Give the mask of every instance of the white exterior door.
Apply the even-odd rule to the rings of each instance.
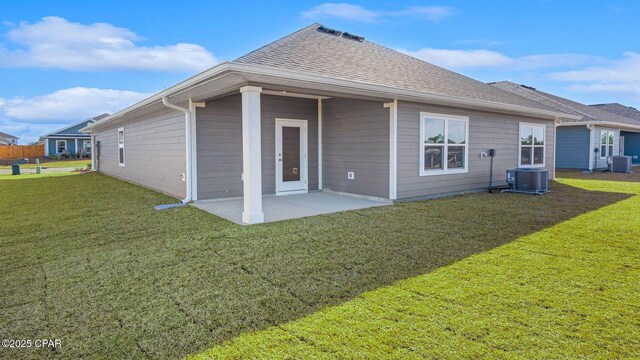
[[[279,195],[304,193],[308,192],[308,135],[307,120],[276,119],[276,161],[275,165],[276,173],[276,194]]]

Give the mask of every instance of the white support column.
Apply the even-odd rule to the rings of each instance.
[[[323,166],[322,143],[322,100],[320,97],[318,100],[318,159],[318,190],[323,190]]]
[[[47,157],[49,156],[49,138],[44,137],[44,156]]]
[[[78,144],[78,140],[76,137],[75,142],[75,153],[77,154],[79,153]]]
[[[389,127],[390,125],[389,142],[389,199],[393,200],[397,199],[397,107],[398,103],[397,99],[392,102],[384,104],[384,107],[390,109],[390,120]]]
[[[262,205],[261,143],[261,113],[260,100],[262,88],[253,86],[245,86],[239,89],[242,95],[242,128],[243,150],[243,190],[244,210],[242,214],[242,221],[247,224],[264,223],[264,215]]]

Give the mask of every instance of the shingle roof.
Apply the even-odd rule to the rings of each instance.
[[[630,107],[617,103],[612,103],[608,104],[596,104],[591,106],[602,110],[620,115],[625,117],[634,119],[638,120],[638,124],[640,125],[640,111],[632,107]]]
[[[19,139],[17,136],[15,136],[2,132],[0,132],[0,136],[1,138],[10,139],[12,138]]]
[[[103,114],[83,120],[64,127],[48,134],[43,137],[54,135],[63,135],[67,136],[69,135],[88,136],[88,134],[83,134],[80,130],[88,125],[89,122],[95,122],[110,115],[104,112]]]
[[[578,122],[597,121],[606,121],[634,125],[640,125],[637,120],[602,110],[598,108],[580,103],[564,98],[540,91],[530,87],[507,81],[493,82],[490,85],[513,93],[552,108],[558,111],[583,117]]]
[[[443,95],[515,105],[542,110],[554,111],[549,107],[451,71],[366,40],[362,42],[329,34],[319,31],[321,24],[314,24],[238,58],[234,62],[238,63],[267,66],[284,69],[300,71],[343,79]]]

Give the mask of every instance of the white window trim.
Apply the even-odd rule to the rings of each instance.
[[[86,140],[82,140],[82,146],[86,151],[87,147],[89,148],[92,148],[91,141],[90,139]],[[88,143],[88,147],[87,145]]]
[[[519,122],[518,145],[518,160],[517,167],[522,168],[544,168],[546,165],[546,160],[547,152],[546,147],[547,143],[546,136],[546,125],[544,124],[533,123]],[[532,148],[531,158],[533,159],[534,155],[533,149],[535,148],[535,145],[522,145],[521,142],[522,134],[522,130],[523,126],[540,127],[543,129],[543,140],[544,144],[542,145],[543,149],[543,153],[542,164],[536,164],[522,165],[521,160],[521,150],[523,146],[530,147]],[[532,143],[534,140],[532,138]]]
[[[602,141],[602,135],[606,133],[607,139],[607,141],[605,145],[607,150],[605,155],[600,151],[600,160],[601,159],[606,159],[610,156],[613,156],[613,154],[608,154],[608,150],[611,145],[613,148],[612,152],[616,151],[615,150],[615,131],[613,130],[602,129],[601,131],[600,129],[600,137],[598,141],[599,149],[601,151],[603,145],[601,141]],[[610,135],[612,134],[613,136],[613,143],[609,144]]]
[[[125,136],[124,127],[120,127],[119,129],[118,127],[117,138],[117,142],[118,146],[117,147],[117,153],[118,165],[122,167],[125,167],[126,158],[125,147]],[[120,162],[120,148],[124,149],[123,150],[122,162]],[[122,132],[122,144],[120,144],[120,132]]]
[[[419,168],[419,176],[425,176],[468,173],[469,163],[469,117],[465,116],[454,115],[424,112],[420,112],[420,127]],[[443,145],[443,155],[442,160],[444,169],[440,170],[424,170],[424,163],[425,159],[424,152],[425,143],[424,132],[424,120],[426,117],[434,119],[440,119],[445,121],[445,141]],[[453,146],[464,146],[465,150],[465,157],[464,168],[447,169],[448,165],[447,150],[449,145],[448,142],[448,120],[456,120],[465,122],[465,144],[450,144]]]
[[[55,144],[56,154],[60,154],[64,153],[59,151],[58,142],[62,141],[63,143],[64,141],[65,145],[64,151],[67,151],[68,153],[68,145],[67,140],[55,140]]]

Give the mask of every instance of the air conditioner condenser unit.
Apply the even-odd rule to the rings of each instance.
[[[609,171],[613,172],[617,172],[632,173],[632,157],[628,156],[612,156],[609,165]]]

